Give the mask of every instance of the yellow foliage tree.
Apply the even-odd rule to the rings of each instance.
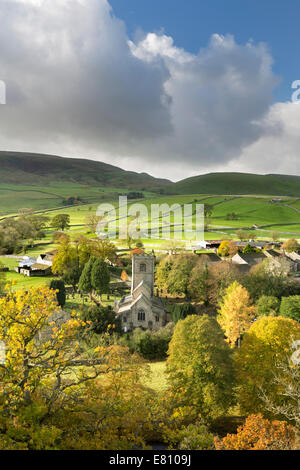
[[[248,291],[236,281],[227,288],[226,293],[220,306],[218,321],[225,333],[227,340],[231,347],[234,347],[243,333],[249,329],[256,314],[256,307],[250,304],[251,302]]]
[[[61,320],[55,292],[47,287],[41,287],[14,292],[10,289],[6,296],[0,299],[0,341],[5,352],[0,363],[0,449],[29,449],[58,448],[65,439],[65,435],[69,435],[70,429],[65,427],[68,420],[73,420],[74,428],[73,433],[78,441],[79,435],[78,426],[84,430],[82,413],[96,417],[100,420],[101,416],[93,414],[93,406],[86,412],[85,395],[87,384],[103,374],[115,374],[111,381],[121,373],[126,355],[121,349],[113,354],[111,348],[100,346],[83,352],[78,340],[84,338],[89,326],[74,316]],[[127,370],[136,371],[127,359]],[[94,396],[100,393],[99,390],[94,392]],[[74,418],[66,418],[68,413]],[[55,418],[64,416],[61,420]],[[107,396],[105,400],[108,405]]]
[[[260,412],[267,416],[280,418],[280,413],[276,408],[284,407],[287,413],[281,413],[284,419],[291,415],[295,404],[295,399],[292,395],[292,389],[290,385],[292,381],[285,372],[278,367],[282,362],[291,359],[292,352],[291,348],[294,341],[300,340],[300,325],[297,321],[281,317],[263,317],[254,323],[245,335],[243,339],[241,347],[237,352],[235,356],[235,367],[237,372],[238,388],[238,397],[242,413],[255,413]],[[265,395],[272,404],[274,409],[267,410],[268,407],[265,402],[264,397]],[[276,375],[281,380],[274,380]],[[296,381],[295,388],[297,388]]]

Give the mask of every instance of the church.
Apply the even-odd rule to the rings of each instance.
[[[130,331],[136,328],[149,329],[157,330],[166,325],[168,321],[168,315],[160,298],[154,295],[154,256],[145,254],[134,254],[132,258],[132,270],[131,293],[123,298],[115,304],[115,313],[121,320],[124,331]]]

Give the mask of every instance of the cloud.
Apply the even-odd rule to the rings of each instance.
[[[266,45],[250,43],[238,45],[232,36],[213,35],[208,44],[195,55],[175,46],[172,38],[164,34],[148,33],[136,43],[129,40],[124,22],[115,17],[108,2],[104,0],[2,0],[0,7],[2,22],[0,33],[0,78],[7,83],[7,106],[0,106],[0,148],[5,149],[53,153],[98,159],[134,170],[147,171],[157,175],[177,178],[232,166],[247,168],[247,158],[259,149],[262,155],[267,144],[273,146],[274,133],[284,134],[284,121],[291,118],[284,105],[272,106],[272,92],[278,81],[272,71],[272,59]],[[292,163],[294,153],[291,145],[289,157]],[[263,163],[257,158],[257,166]]]
[[[231,162],[231,168],[242,171],[246,168],[248,172],[291,174],[300,175],[300,134],[299,130],[300,114],[300,105],[290,102],[284,103],[275,103],[270,109],[268,114],[261,124],[264,128],[262,136],[255,142],[244,149],[239,157]]]

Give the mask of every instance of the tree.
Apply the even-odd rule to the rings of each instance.
[[[280,314],[281,316],[286,318],[290,318],[299,322],[300,322],[300,296],[298,295],[294,295],[296,296],[282,297],[281,301],[280,310]]]
[[[175,304],[172,309],[172,319],[175,324],[180,320],[184,319],[189,315],[195,315],[196,313],[195,307],[190,303],[186,303],[180,304]]]
[[[180,321],[176,324],[173,336],[170,343],[167,364],[167,371],[172,390],[174,404],[175,408],[185,410],[189,416],[200,416],[207,420],[212,419],[226,412],[233,403],[233,392],[234,376],[231,353],[230,349],[223,339],[223,333],[216,320],[206,315],[200,316],[190,315],[185,319]]]
[[[103,259],[97,258],[94,262],[91,271],[91,284],[100,297],[100,300],[102,295],[109,293],[110,274],[107,266]]]
[[[208,282],[209,274],[208,265],[209,257],[204,255],[204,259],[200,258],[193,268],[191,272],[189,281],[188,286],[188,291],[190,298],[200,301],[207,305],[209,301],[209,291]]]
[[[88,231],[94,233],[96,232],[96,228],[102,217],[98,216],[95,214],[88,214],[85,219],[85,225]]]
[[[255,249],[257,248],[251,246],[250,243],[247,243],[243,250],[243,252],[244,254],[255,253],[260,250]]]
[[[167,289],[170,294],[175,295],[181,295],[188,296],[188,288],[190,273],[196,263],[198,259],[197,255],[189,253],[182,253],[176,257],[168,276],[167,283]]]
[[[109,260],[111,262],[115,262],[116,260],[116,249],[115,245],[108,240],[101,239],[97,239],[97,240],[88,241],[91,247],[91,253],[92,255],[105,260]]]
[[[236,235],[239,240],[244,241],[242,240],[246,240],[248,239],[248,235],[246,231],[242,229],[238,229],[240,230],[237,230]]]
[[[66,293],[64,281],[57,279],[56,280],[52,280],[50,284],[50,289],[57,291],[56,294],[58,305],[63,308],[65,304],[66,298]]]
[[[278,232],[273,232],[275,231],[271,232],[271,238],[273,242],[274,240],[274,242],[278,240],[279,239],[279,235]]]
[[[273,375],[272,382],[276,388],[280,389],[282,400],[280,404],[276,403],[265,389],[262,387],[260,391],[260,395],[265,407],[272,415],[282,417],[286,419],[296,427],[299,434],[300,430],[300,347],[300,342],[291,345],[289,356],[277,363],[273,369]]]
[[[99,335],[99,334],[106,333],[110,334],[115,333],[120,333],[122,332],[120,319],[116,318],[116,316],[111,306],[105,307],[96,305],[92,305],[86,310],[82,313],[81,318],[85,323],[89,323],[91,331]]]
[[[61,276],[65,283],[72,286],[75,292],[77,287],[81,274],[85,264],[89,259],[91,255],[91,247],[87,240],[83,238],[73,241],[75,242],[63,241],[59,246],[54,257],[52,267],[52,272],[57,275]]]
[[[271,421],[264,419],[262,414],[248,416],[244,425],[239,426],[236,434],[229,434],[222,439],[218,438],[215,438],[215,446],[217,450],[292,450],[297,448],[296,439],[296,429],[284,421]]]
[[[168,290],[168,278],[173,266],[175,261],[175,257],[170,255],[166,256],[162,259],[157,267],[156,272],[156,283],[159,289],[166,291]]]
[[[274,296],[272,296],[262,295],[258,300],[256,304],[258,317],[269,316],[278,316],[280,306],[280,302],[278,298]]]
[[[217,308],[220,302],[225,294],[226,290],[233,282],[242,278],[241,273],[238,267],[234,264],[225,261],[209,266],[209,275],[207,283],[209,291],[208,292],[209,297],[209,301],[213,306]]]
[[[287,241],[283,243],[282,248],[283,251],[290,252],[297,252],[300,250],[300,246],[297,240],[295,239],[288,239]]]
[[[236,281],[226,289],[226,293],[220,306],[219,312],[218,321],[225,333],[227,340],[232,348],[234,347],[245,331],[249,329],[252,323],[256,313],[256,308],[251,303],[248,291]]]
[[[69,228],[70,224],[70,216],[67,214],[58,214],[52,218],[51,222],[51,226],[56,230],[60,230],[64,231],[65,229]]]
[[[100,375],[122,370],[125,361],[120,356],[125,353],[120,350],[113,354],[111,348],[98,348],[90,350],[84,355],[78,343],[79,332],[81,337],[85,338],[84,323],[73,316],[59,325],[56,323],[57,313],[56,294],[50,288],[41,286],[37,288],[30,287],[16,292],[9,291],[6,296],[0,299],[0,340],[5,344],[6,352],[5,362],[0,363],[0,449],[53,449],[61,447],[71,448],[82,439],[86,445],[90,438],[96,446],[97,428],[100,417],[98,413],[100,404],[92,400],[92,395],[96,396],[96,390],[86,386]],[[105,402],[109,397],[106,392]],[[102,406],[102,419],[104,410]]]
[[[233,241],[227,240],[223,240],[220,245],[218,249],[218,255],[224,257],[232,257],[237,253],[238,249],[236,245]]]
[[[257,301],[260,297],[264,295],[269,296],[274,296],[280,298],[285,292],[289,282],[281,273],[275,273],[269,271],[268,266],[269,260],[268,259],[256,266],[253,266],[243,279],[242,282],[244,286],[248,291],[253,301]]]
[[[93,286],[91,280],[91,274],[94,263],[96,261],[96,257],[91,257],[87,263],[85,264],[79,280],[78,288],[80,292],[85,293],[91,293],[93,289]]]
[[[280,317],[262,317],[253,324],[249,330],[245,334],[241,346],[236,354],[235,361],[239,387],[238,386],[240,408],[242,413],[256,413],[260,412],[266,415],[268,414],[262,399],[260,390],[263,389],[273,403],[279,406],[284,402],[280,386],[274,386],[273,379],[275,366],[290,355],[290,348],[294,340],[300,339],[300,324],[294,320]]]

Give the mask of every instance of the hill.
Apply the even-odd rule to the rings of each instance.
[[[290,196],[300,196],[300,176],[276,175],[271,174],[267,175],[260,175],[244,173],[212,173],[208,174],[191,177],[169,185],[165,186],[165,192],[169,194],[208,194],[231,195],[267,195]]]
[[[57,156],[28,153],[8,152],[0,151],[0,184],[7,184],[27,186],[39,186],[62,182],[76,183],[82,185],[87,185],[144,190],[172,183],[167,180],[155,178],[146,173],[137,173],[125,170],[105,163],[84,159],[65,158]]]

